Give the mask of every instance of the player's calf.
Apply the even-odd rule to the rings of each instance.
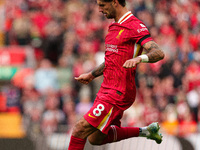
[[[102,143],[107,136],[107,135],[102,133],[102,132],[98,130],[93,133],[88,137],[88,141],[89,141],[91,145],[102,145]]]

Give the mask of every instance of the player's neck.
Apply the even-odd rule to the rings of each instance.
[[[118,22],[121,17],[129,11],[126,7],[123,7],[119,8],[116,12],[116,17],[114,18],[115,22]]]

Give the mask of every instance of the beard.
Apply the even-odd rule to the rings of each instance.
[[[111,10],[108,14],[107,12],[106,15],[107,19],[111,19],[115,18],[116,15],[114,14],[116,14],[114,9],[112,12]]]
[[[114,17],[114,16],[110,14],[106,14],[106,18],[109,19],[113,19]]]

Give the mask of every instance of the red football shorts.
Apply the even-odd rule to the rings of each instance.
[[[115,106],[106,102],[99,101],[95,101],[93,106],[84,116],[84,117],[88,122],[89,123],[94,127],[100,130],[102,133],[107,134],[108,134],[108,131],[111,125],[116,125],[120,127],[121,125],[120,119],[121,119],[123,114],[123,110],[122,110]]]

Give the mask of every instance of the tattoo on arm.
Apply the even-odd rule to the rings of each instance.
[[[103,75],[103,71],[105,67],[105,62],[103,63],[99,66],[95,68],[92,72],[92,74],[95,78],[96,77]]]
[[[163,52],[159,47],[154,41],[150,41],[146,43],[143,45],[143,47],[147,52],[146,56],[147,55],[148,56],[150,64],[151,63],[156,62],[164,58],[164,54]]]

